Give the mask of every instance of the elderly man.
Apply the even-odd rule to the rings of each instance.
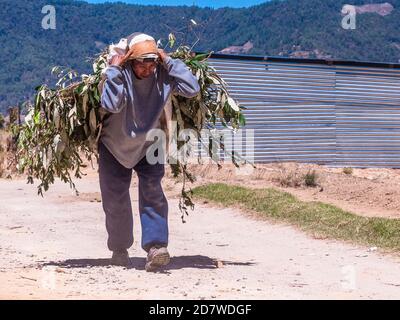
[[[147,252],[145,271],[154,271],[169,263],[170,257],[167,249],[168,241],[168,203],[160,183],[164,175],[164,163],[149,164],[146,157],[146,150],[152,144],[145,138],[150,129],[161,128],[160,119],[164,108],[172,92],[189,98],[197,95],[200,89],[197,79],[182,61],[170,57],[162,50],[157,48],[156,42],[152,37],[142,33],[136,33],[127,38],[128,52],[124,55],[115,55],[105,71],[105,80],[102,88],[101,103],[102,107],[107,113],[98,146],[99,154],[99,176],[103,207],[106,218],[106,227],[108,234],[108,248],[113,251],[111,262],[116,265],[128,266],[130,262],[127,249],[133,245],[133,220],[131,202],[129,191],[133,169],[138,174],[139,210],[142,229],[141,247]]]

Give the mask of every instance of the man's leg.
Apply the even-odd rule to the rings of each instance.
[[[142,228],[142,248],[147,252],[149,252],[150,248],[156,245],[166,247],[168,244],[168,203],[162,188],[161,181],[165,173],[164,164],[157,163],[151,166],[147,161],[145,156],[134,168],[137,173],[139,180],[139,210]]]
[[[132,175],[132,169],[128,169],[121,165],[102,143],[99,141],[99,176],[103,207],[106,217],[106,227],[108,234],[108,248],[112,251],[124,251],[133,245],[133,219],[130,195],[129,191]]]

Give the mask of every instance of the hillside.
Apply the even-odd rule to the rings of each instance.
[[[55,65],[69,66],[81,72],[90,72],[91,64],[87,59],[94,56],[107,44],[117,41],[121,37],[136,31],[141,31],[151,34],[157,38],[165,38],[171,30],[177,32],[179,42],[183,40],[183,32],[187,37],[186,42],[193,43],[196,34],[200,39],[195,49],[200,51],[207,50],[219,51],[232,46],[238,53],[242,52],[238,46],[244,45],[246,54],[259,55],[309,57],[398,62],[400,58],[400,35],[397,31],[400,26],[400,0],[388,0],[384,6],[378,6],[378,1],[352,1],[358,6],[357,30],[344,30],[341,26],[341,7],[348,2],[344,0],[297,0],[273,1],[245,9],[217,9],[190,7],[165,7],[130,5],[120,3],[106,4],[92,4],[69,0],[0,0],[0,39],[3,44],[0,48],[0,112],[4,112],[9,106],[27,99],[32,96],[34,88],[45,81],[50,82],[50,68]],[[57,26],[56,30],[45,30],[40,26],[44,16],[41,12],[42,7],[50,3],[56,7]],[[194,19],[198,24],[194,27],[190,25],[190,19]]]

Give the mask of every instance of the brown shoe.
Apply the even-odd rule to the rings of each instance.
[[[146,261],[145,270],[148,272],[153,272],[157,270],[161,267],[167,265],[170,261],[170,256],[168,251],[166,247],[156,246],[154,246],[149,250]]]
[[[113,254],[111,259],[111,263],[112,265],[128,267],[130,264],[130,260],[129,255],[127,250],[123,250],[121,251],[113,251]]]

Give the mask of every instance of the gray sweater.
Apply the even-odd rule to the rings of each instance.
[[[146,135],[152,128],[160,128],[160,117],[170,94],[175,93],[190,98],[196,96],[200,89],[197,79],[182,60],[167,57],[163,64],[158,65],[154,74],[145,79],[138,79],[135,75],[132,68],[132,62],[128,62],[123,66],[109,66],[105,71],[106,78],[104,82],[101,98],[101,105],[109,113],[104,121],[100,140],[121,164],[127,168],[132,168],[145,156],[147,147],[154,142],[146,141]]]

